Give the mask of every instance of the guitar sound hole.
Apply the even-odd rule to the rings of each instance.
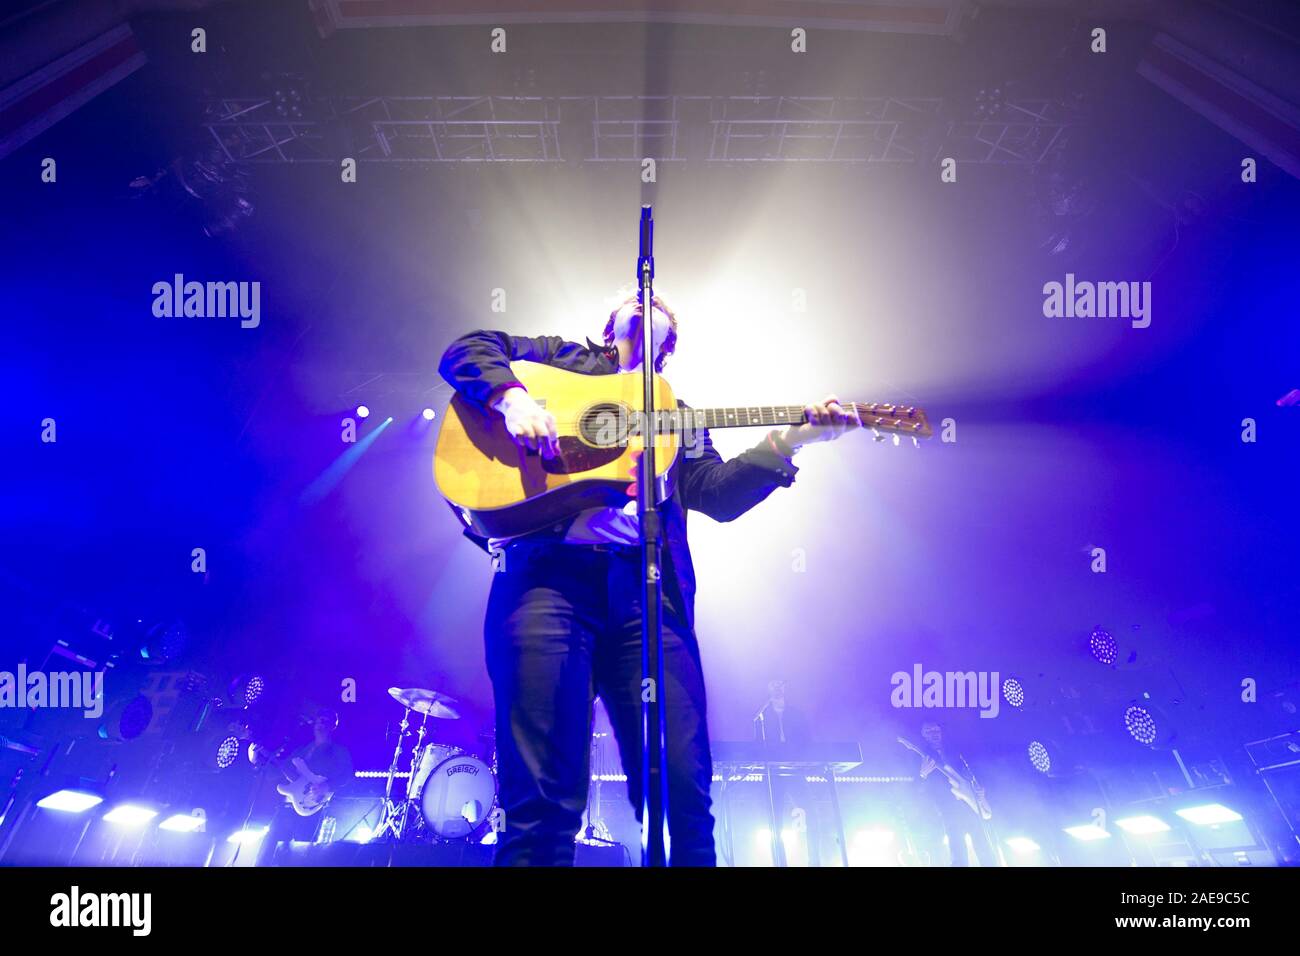
[[[623,406],[613,403],[601,403],[584,410],[578,424],[578,433],[586,444],[599,448],[620,448],[627,444],[629,429],[629,418]]]

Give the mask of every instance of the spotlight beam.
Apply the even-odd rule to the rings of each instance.
[[[356,464],[378,437],[394,420],[390,416],[348,448],[310,484],[303,491],[300,500],[303,504],[315,504],[324,498]]]

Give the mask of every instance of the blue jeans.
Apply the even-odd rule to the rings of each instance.
[[[605,550],[547,540],[518,539],[505,547],[505,567],[494,575],[485,622],[486,659],[494,693],[501,801],[506,818],[496,857],[497,865],[573,866],[575,839],[587,801],[593,701],[598,694],[609,714],[628,781],[628,797],[641,817],[641,563],[637,548]],[[665,591],[663,620],[669,833],[672,865],[714,866],[715,860],[710,790],[712,768],[707,732],[705,691],[697,642]]]

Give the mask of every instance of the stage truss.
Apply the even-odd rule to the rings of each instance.
[[[1042,164],[1062,145],[1080,117],[1069,106],[1049,98],[1010,98],[977,117],[957,115],[943,98],[911,97],[711,96],[485,96],[344,96],[316,99],[304,105],[303,115],[285,115],[282,102],[273,97],[218,98],[206,101],[203,124],[228,160],[240,163],[336,163],[349,156],[361,163],[492,163],[639,162],[650,156],[658,162],[892,164],[932,163],[949,156],[961,163],[1028,166]]]

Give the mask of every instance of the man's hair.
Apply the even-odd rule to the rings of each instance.
[[[666,359],[674,351],[677,338],[677,318],[675,313],[663,300],[659,295],[655,294],[652,299],[652,309],[658,309],[668,317],[670,326],[668,333],[655,361],[655,372],[662,372]],[[607,347],[613,343],[616,315],[628,304],[639,302],[641,292],[637,286],[620,290],[617,296],[604,331],[604,341]]]

